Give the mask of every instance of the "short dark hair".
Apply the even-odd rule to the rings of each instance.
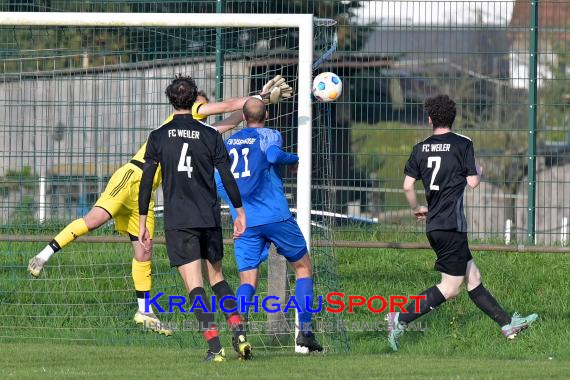
[[[243,107],[243,112],[246,123],[260,123],[265,121],[266,115],[266,108],[264,103],[260,99],[254,98],[249,98],[245,103]]]
[[[209,99],[209,98],[205,92],[201,90],[197,91],[197,97],[201,97],[200,96],[206,99],[207,102],[211,101]]]
[[[168,86],[165,91],[165,93],[168,98],[171,105],[177,110],[183,109],[186,110],[190,110],[197,97],[198,90],[195,81],[191,77],[180,74],[175,77],[175,78]]]
[[[431,119],[433,128],[444,127],[451,128],[456,116],[456,103],[447,95],[441,94],[427,99],[424,104],[424,108]]]

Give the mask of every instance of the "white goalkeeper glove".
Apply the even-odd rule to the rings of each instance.
[[[277,75],[267,82],[263,87],[261,93],[258,95],[265,104],[276,104],[285,99],[292,97],[293,93],[293,89],[287,84],[285,79],[281,75]]]
[[[261,91],[262,94],[269,93],[276,87],[278,87],[282,84],[285,83],[285,78],[284,78],[280,75],[276,75],[276,76],[267,82],[263,87]]]

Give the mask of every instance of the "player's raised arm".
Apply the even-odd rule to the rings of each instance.
[[[228,117],[224,119],[213,124],[212,126],[216,128],[220,134],[222,134],[234,128],[238,125],[243,121],[243,114],[241,110],[235,111]]]
[[[271,103],[274,104],[278,103],[283,100],[292,97],[293,93],[292,89],[279,74],[265,84],[260,94],[253,96],[262,100],[267,104]],[[219,102],[215,102],[203,104],[195,111],[203,116],[208,116],[241,110],[248,99],[252,98],[252,96],[246,96],[248,97],[232,98]]]
[[[218,102],[214,102],[210,103],[202,104],[197,111],[200,115],[207,116],[221,114],[238,110],[242,108],[244,103],[251,97],[242,97],[238,98],[232,98]]]

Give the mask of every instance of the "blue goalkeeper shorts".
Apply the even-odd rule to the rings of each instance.
[[[238,271],[241,272],[258,268],[268,257],[270,244],[274,243],[277,253],[283,256],[290,262],[295,262],[301,259],[308,251],[304,237],[295,219],[292,217],[284,221],[251,227],[247,227],[243,235],[234,241],[234,248]]]

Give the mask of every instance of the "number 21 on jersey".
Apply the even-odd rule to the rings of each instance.
[[[434,183],[437,175],[440,169],[441,163],[441,157],[437,156],[431,156],[433,157],[428,157],[427,163],[427,167],[433,169],[429,188],[430,190],[439,191],[439,185],[435,185]]]
[[[242,177],[248,177],[252,174],[249,169],[249,162],[248,160],[249,148],[241,148],[241,155],[244,161],[244,171],[236,173],[235,171],[239,161],[240,157],[238,152],[236,148],[232,148],[229,153],[232,159],[231,171],[236,179]]]

